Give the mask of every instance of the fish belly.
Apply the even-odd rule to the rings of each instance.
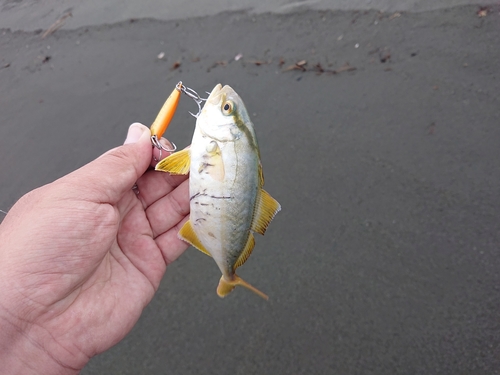
[[[244,249],[250,233],[258,188],[258,156],[243,138],[233,141],[221,142],[204,135],[200,131],[195,130],[191,146],[190,189],[190,221],[199,240],[210,253],[222,272],[227,277],[231,277],[234,272],[234,265]]]

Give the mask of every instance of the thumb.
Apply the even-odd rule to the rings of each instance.
[[[107,152],[93,161],[67,176],[75,184],[84,190],[78,189],[86,198],[97,202],[114,204],[121,199],[126,192],[131,190],[136,181],[145,173],[150,164],[152,156],[152,147],[150,139],[150,130],[145,126],[138,123],[133,123],[129,128],[127,136],[123,146],[117,147]]]
[[[129,144],[137,143],[141,138],[141,137],[145,132],[149,135],[150,131],[147,127],[139,123],[135,123],[131,125],[130,126],[128,130],[127,136],[124,142],[124,145]]]

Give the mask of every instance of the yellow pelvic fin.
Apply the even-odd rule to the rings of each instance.
[[[185,149],[174,153],[162,160],[156,165],[155,170],[159,171],[168,172],[172,174],[176,174],[180,175],[187,174],[190,169],[190,149]]]
[[[180,81],[165,102],[152,125],[150,129],[152,136],[157,136],[157,138],[161,138],[171,121],[174,115],[178,105],[181,93],[180,87],[183,85]]]
[[[253,249],[255,245],[255,241],[254,236],[250,233],[248,238],[247,243],[242,253],[241,253],[234,266],[234,270],[244,264],[251,254]]]
[[[190,220],[188,220],[179,231],[178,236],[183,240],[187,242],[200,251],[211,257],[211,255],[208,250],[205,249],[205,248],[197,236],[192,227]]]
[[[235,274],[234,273],[233,278],[230,282],[223,276],[221,278],[217,290],[217,294],[222,298],[229,294],[236,286],[242,286],[250,290],[266,300],[270,299],[268,296],[245,281]]]
[[[268,226],[274,217],[281,209],[280,204],[265,191],[266,190],[261,189],[257,197],[257,201],[251,228],[254,231],[260,234],[264,235],[265,232]]]

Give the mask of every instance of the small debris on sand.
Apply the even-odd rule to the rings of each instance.
[[[333,70],[331,69],[326,69],[318,62],[317,64],[310,68],[307,67],[307,60],[302,60],[282,70],[284,72],[295,70],[299,70],[305,72],[310,71],[315,72],[319,75],[324,73],[331,74],[336,74],[344,72],[355,71],[357,68],[352,66],[347,62],[339,68]]]
[[[389,20],[393,20],[393,19],[401,17],[401,13],[397,12],[393,14],[389,17]]]
[[[175,70],[179,68],[181,66],[181,62],[179,61],[177,61],[172,65],[171,70]]]
[[[489,11],[489,8],[484,6],[481,6],[476,13],[479,18],[482,18],[487,16]]]
[[[50,35],[65,24],[67,18],[72,17],[72,12],[68,12],[64,14],[57,20],[43,33],[41,38],[43,39]]]

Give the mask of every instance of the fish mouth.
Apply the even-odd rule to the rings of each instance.
[[[207,103],[209,103],[213,105],[217,105],[217,104],[221,103],[222,99],[223,99],[222,96],[223,92],[222,91],[222,84],[218,83],[214,88],[207,99]]]

